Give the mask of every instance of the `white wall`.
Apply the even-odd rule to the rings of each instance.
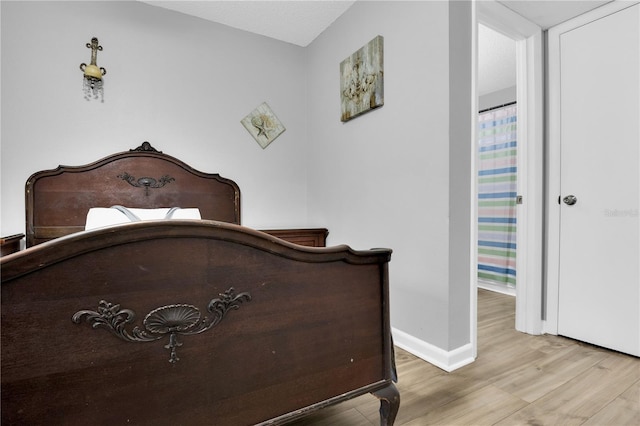
[[[478,97],[478,110],[480,111],[488,108],[492,108],[501,105],[517,101],[517,86],[513,86],[507,88],[486,94]]]
[[[236,181],[242,189],[243,224],[256,228],[318,226],[330,228],[329,244],[348,244],[357,249],[388,247],[394,250],[390,267],[392,324],[397,333],[395,339],[413,352],[447,368],[448,354],[470,345],[470,258],[471,88],[470,2],[424,1],[359,1],[307,48],[302,48],[136,2],[2,2],[2,235],[24,231],[24,183],[32,172],[55,167],[59,164],[81,165],[115,152],[137,147],[144,140],[205,172],[217,172]],[[346,123],[340,123],[339,63],[376,36],[384,36],[385,106]],[[240,124],[240,119],[263,101],[268,101],[288,130],[263,151]],[[104,104],[83,100],[80,63],[89,61],[90,51],[84,45],[95,35],[105,50],[98,53],[98,65],[106,68]]]
[[[357,2],[308,48],[308,110],[309,170],[309,215],[311,224],[329,227],[331,244],[347,243],[356,248],[389,247],[394,251],[390,265],[392,326],[399,330],[412,351],[428,358],[431,350],[450,351],[469,343],[469,259],[471,115],[471,50],[470,21],[461,21],[462,35],[469,38],[452,52],[449,43],[450,16],[449,3],[445,1],[408,2]],[[384,36],[384,106],[345,123],[340,122],[339,81],[339,63],[377,35]],[[462,109],[464,117],[454,116],[450,124],[450,111]],[[461,59],[466,62],[460,74],[454,66]],[[461,156],[452,160],[449,149]],[[469,3],[460,3],[469,12]],[[396,335],[396,343],[404,340]]]
[[[235,180],[242,190],[242,224],[258,228],[306,226],[306,165],[299,160],[307,156],[304,85],[306,60],[303,48],[137,2],[20,2],[2,1],[2,31],[1,235],[24,232],[24,183],[33,172],[64,165],[83,165],[113,153],[137,147],[144,141],[204,172],[217,173]],[[257,144],[239,121],[263,101],[268,102],[287,130],[265,150]],[[95,35],[105,50],[98,52],[97,64],[106,68],[104,103],[83,99],[81,63],[90,61],[90,50],[84,46]]]

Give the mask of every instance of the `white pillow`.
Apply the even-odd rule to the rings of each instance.
[[[85,225],[85,230],[125,223],[136,221],[136,218],[140,220],[152,220],[165,219],[172,208],[143,209],[139,208],[122,208],[118,205],[110,208],[91,208],[88,213]],[[172,212],[171,219],[201,219],[199,208],[177,208]],[[129,218],[121,209],[132,214],[134,219]]]

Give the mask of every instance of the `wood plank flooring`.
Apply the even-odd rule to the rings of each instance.
[[[401,349],[396,348],[396,358],[399,376],[398,388],[401,396],[401,405],[395,426],[454,425],[609,425],[613,426],[640,425],[640,359],[558,336],[533,336],[517,332],[515,328],[515,298],[485,290],[478,290],[478,357],[475,362],[451,373],[447,373]],[[322,410],[291,424],[297,426],[370,426],[379,424],[378,400],[369,394]]]

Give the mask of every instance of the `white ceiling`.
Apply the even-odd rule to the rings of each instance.
[[[500,3],[543,28],[547,29],[560,23],[594,9],[613,0],[510,0],[496,0]]]
[[[353,4],[355,0],[281,0],[277,1],[269,0],[202,0],[198,1],[184,0],[173,1],[157,0],[143,0],[144,3],[176,11],[243,30],[305,47],[327,28]]]

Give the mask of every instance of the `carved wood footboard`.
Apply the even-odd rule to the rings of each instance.
[[[241,226],[211,221],[171,221],[139,222],[70,235],[0,259],[2,271],[2,377],[2,424],[85,424],[224,425],[282,424],[321,408],[369,392],[381,400],[381,424],[393,424],[399,405],[399,395],[393,384],[394,366],[389,320],[388,267],[391,250],[354,251],[345,246],[326,248],[305,248]]]

